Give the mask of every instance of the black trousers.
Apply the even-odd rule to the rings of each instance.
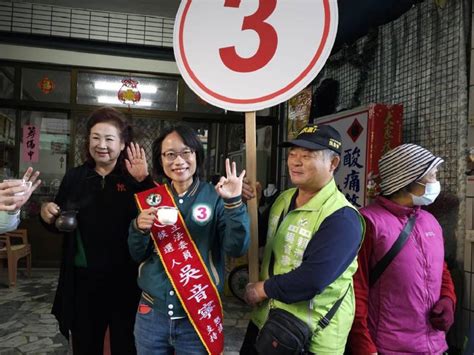
[[[72,343],[74,355],[103,355],[104,335],[108,326],[110,331],[110,342],[112,354],[136,355],[133,332],[136,312],[140,295],[140,291],[136,284],[136,276],[134,270],[124,270],[105,273],[97,273],[81,268],[76,268],[75,277],[74,312],[72,327]]]
[[[255,344],[259,330],[257,326],[251,321],[250,320],[247,329],[242,346],[241,345],[240,354],[243,355],[256,355],[258,354],[255,348]]]

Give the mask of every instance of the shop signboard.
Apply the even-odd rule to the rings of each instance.
[[[342,149],[341,162],[334,178],[339,188],[353,205],[359,208],[368,204],[379,192],[378,183],[379,179],[378,172],[378,161],[382,155],[391,149],[401,144],[403,106],[399,104],[392,105],[372,104],[364,107],[318,118],[314,123],[323,124],[329,124],[339,131],[342,137]]]

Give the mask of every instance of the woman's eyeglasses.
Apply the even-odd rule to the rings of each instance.
[[[180,152],[169,151],[162,153],[162,155],[165,159],[165,160],[169,162],[173,162],[179,155],[182,159],[187,160],[191,157],[194,152],[193,150],[187,149]]]

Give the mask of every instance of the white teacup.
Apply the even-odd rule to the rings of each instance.
[[[177,222],[178,216],[178,210],[176,207],[168,206],[160,206],[162,207],[157,207],[157,218],[159,223],[163,225],[173,225]]]
[[[20,186],[25,187],[25,189],[24,191],[15,193],[16,196],[20,196],[25,194],[32,186],[32,182],[30,181],[26,181],[22,179],[5,179],[4,182],[10,182],[15,183],[16,186]]]

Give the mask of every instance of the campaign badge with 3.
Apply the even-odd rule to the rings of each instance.
[[[192,214],[193,220],[197,223],[203,225],[207,224],[210,220],[212,216],[212,212],[211,207],[205,204],[198,204],[194,206],[193,205]]]

